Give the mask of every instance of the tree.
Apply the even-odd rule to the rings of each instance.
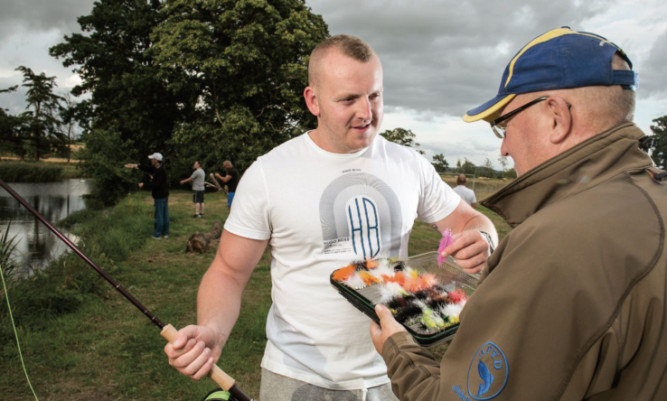
[[[476,175],[476,170],[477,168],[474,163],[473,163],[466,158],[464,158],[464,162],[463,163],[460,167],[460,172],[467,175],[474,176]]]
[[[167,89],[167,85],[159,76],[155,60],[148,52],[152,45],[150,37],[152,31],[160,21],[161,0],[100,0],[95,2],[90,15],[78,17],[78,22],[83,33],[64,37],[64,42],[50,48],[49,52],[52,56],[63,59],[63,66],[70,67],[81,77],[82,82],[71,90],[74,96],[89,94],[89,98],[78,103],[74,109],[74,117],[82,130],[82,139],[87,143],[82,155],[84,172],[96,178],[94,194],[106,203],[113,203],[120,195],[116,191],[126,192],[136,185],[136,177],[132,177],[122,166],[129,161],[145,160],[148,154],[159,151],[169,157],[173,154],[170,139],[177,121],[185,120],[184,113],[194,108],[195,99],[185,90],[177,94]]]
[[[501,155],[497,159],[501,166],[501,170],[503,171],[507,170],[508,163],[507,156],[503,155]]]
[[[28,141],[30,133],[30,125],[28,119],[27,112],[17,116],[7,114],[5,110],[0,109],[0,149],[5,152],[18,156],[22,161],[26,157],[28,150]]]
[[[307,66],[308,56],[313,47],[328,35],[328,29],[321,16],[313,14],[303,0],[167,0],[161,12],[161,21],[151,35],[154,45],[149,52],[158,63],[160,76],[169,83],[169,89],[178,94],[184,88],[194,88],[198,117],[195,122],[180,125],[175,132],[174,141],[180,148],[196,139],[215,146],[206,154],[200,153],[199,159],[218,161],[230,159],[242,170],[258,156],[315,124],[315,120],[304,105],[302,94],[307,82]],[[188,156],[194,158],[196,150],[190,148]]]
[[[136,179],[121,167],[127,161],[145,160],[147,154],[158,151],[166,155],[166,167],[172,171],[188,171],[193,159],[198,159],[207,165],[219,165],[221,160],[229,159],[242,169],[258,156],[315,123],[302,101],[302,91],[307,82],[307,60],[312,48],[329,34],[321,17],[311,13],[304,0],[97,0],[90,15],[78,18],[83,33],[66,36],[64,42],[51,48],[50,55],[63,59],[64,66],[73,66],[83,82],[72,90],[73,95],[91,94],[90,98],[76,104],[75,113],[87,149],[82,153],[84,169],[97,179],[95,193],[108,204],[119,197],[111,191],[130,190]],[[173,182],[178,173],[170,175]]]
[[[650,127],[653,133],[652,139],[652,143],[650,147],[651,153],[651,157],[656,165],[657,166],[663,169],[667,169],[667,115],[662,117],[652,120],[655,124]]]
[[[21,148],[22,150],[22,142],[18,136],[16,117],[13,116],[7,113],[7,110],[0,108],[0,148],[3,152],[7,151],[22,156]],[[6,89],[0,89],[0,93],[6,93],[15,91],[19,85],[15,85]]]
[[[63,107],[60,112],[65,133],[67,142],[65,151],[67,151],[65,155],[69,164],[71,157],[72,138],[74,129],[76,123],[76,119],[77,106],[68,93],[64,97],[64,101],[67,107]]]
[[[496,172],[493,168],[492,162],[491,162],[489,158],[486,158],[484,164],[480,166],[475,167],[475,175],[479,177],[496,178]]]
[[[508,157],[503,155],[502,155],[498,158],[498,162],[500,163],[502,170],[500,174],[500,178],[508,178],[513,179],[517,177],[516,174],[515,170],[512,168],[508,168]]]
[[[416,136],[411,130],[407,130],[402,128],[396,128],[392,130],[387,130],[380,134],[382,136],[386,139],[392,142],[409,147],[416,148],[421,145],[415,141]],[[421,154],[424,154],[424,151],[420,150],[416,150]]]
[[[437,172],[441,173],[446,172],[449,166],[449,164],[446,160],[444,154],[440,153],[433,156],[433,161],[432,163],[435,168]]]
[[[60,129],[61,121],[59,117],[61,106],[62,97],[53,93],[56,86],[55,76],[47,77],[43,72],[37,76],[30,68],[24,66],[20,66],[15,69],[23,73],[23,86],[27,88],[26,97],[28,113],[24,113],[24,117],[28,122],[30,129],[30,139],[32,143],[32,149],[34,153],[35,160],[39,160],[42,153],[49,150],[56,149],[63,146],[63,135]]]

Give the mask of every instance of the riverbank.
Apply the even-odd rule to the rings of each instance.
[[[181,375],[168,365],[162,349],[165,343],[156,326],[101,278],[91,275],[90,280],[96,281],[102,290],[102,298],[88,293],[74,312],[42,317],[39,321],[15,312],[14,318],[19,322],[31,322],[19,328],[21,346],[30,380],[40,399],[77,401],[136,400],[156,399],[169,400],[200,399],[217,385],[209,379],[196,382]],[[186,239],[195,231],[208,231],[215,220],[223,222],[227,215],[226,200],[223,193],[206,194],[207,211],[204,218],[193,219],[191,191],[174,191],[170,197],[170,239],[152,240],[152,200],[148,192],[134,193],[112,209],[99,212],[87,211],[73,221],[70,229],[77,233],[82,239],[96,256],[91,258],[161,320],[178,327],[195,322],[196,292],[200,278],[212,260],[218,242],[214,243],[207,254],[185,253]],[[264,316],[268,310],[270,285],[268,259],[263,257],[252,278],[244,297],[243,311],[235,332],[227,347],[219,365],[251,394],[256,394],[257,374],[264,343]],[[4,341],[1,349],[0,390],[3,399],[20,400],[34,400],[24,376],[13,338]],[[91,230],[96,231],[100,238],[89,239]],[[49,304],[57,302],[56,298],[50,298]]]
[[[19,314],[14,316],[16,320],[32,323],[20,327],[19,334],[27,371],[39,398],[53,401],[164,400],[198,400],[217,385],[211,379],[193,381],[178,373],[168,365],[163,352],[164,342],[159,329],[109,285],[94,274],[89,278],[101,288],[102,298],[93,292],[84,296],[81,303],[73,312],[52,316],[44,316],[37,322]],[[213,258],[217,241],[206,254],[185,253],[186,239],[196,231],[208,231],[215,220],[222,222],[228,217],[224,193],[206,193],[206,214],[204,218],[192,218],[193,210],[190,191],[173,191],[170,197],[170,238],[160,240],[151,240],[153,207],[149,193],[143,192],[132,194],[112,209],[98,212],[88,211],[71,221],[69,229],[77,233],[95,255],[94,260],[161,320],[178,328],[195,322],[196,294],[200,279]],[[267,251],[256,268],[244,293],[241,315],[218,364],[223,370],[236,379],[239,386],[251,395],[257,396],[260,372],[259,365],[265,342],[264,327],[266,314],[270,305],[269,255]],[[1,350],[0,389],[3,399],[34,400],[24,377],[15,341],[4,340]],[[410,255],[434,250],[439,240],[439,234],[423,224],[416,224],[410,242]],[[496,215],[491,215],[503,236],[508,230]]]
[[[0,177],[6,182],[53,182],[71,178],[83,178],[83,172],[77,167],[78,161],[72,160],[68,163],[66,159],[50,160],[42,160],[37,162],[31,161],[12,160],[4,157],[0,161]]]

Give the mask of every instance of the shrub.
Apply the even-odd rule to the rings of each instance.
[[[50,182],[62,180],[63,170],[60,166],[49,165],[40,163],[22,162],[0,162],[0,175],[5,182]]]

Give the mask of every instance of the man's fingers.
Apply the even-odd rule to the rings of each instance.
[[[384,305],[378,304],[375,308],[376,313],[380,320],[381,329],[387,331],[390,335],[397,331],[404,330],[403,326],[396,321],[394,316],[390,310]]]
[[[211,352],[210,348],[204,347],[204,344],[200,342],[195,349],[197,352],[195,353],[196,357],[184,370],[184,373],[190,376],[194,379],[198,380],[205,376],[209,372],[211,367],[208,363],[212,360],[211,356]]]
[[[188,355],[189,352],[194,348],[197,343],[196,339],[189,339],[183,346],[178,348],[174,347],[173,343],[168,343],[165,347],[165,351],[169,359],[169,364],[175,367],[181,366],[179,364],[185,365],[182,361],[184,355]]]
[[[383,305],[378,303],[375,307],[375,311],[379,318],[381,324],[385,322],[382,322],[387,320],[385,319],[391,318],[393,321],[393,316],[389,310]]]
[[[374,321],[371,321],[370,326],[370,330],[372,338],[373,337],[380,336],[382,331],[382,330],[379,324]]]
[[[213,358],[209,355],[208,359],[205,362],[200,369],[196,374],[192,376],[194,379],[199,380],[204,377],[208,375],[212,368],[213,368],[214,362]]]
[[[190,339],[187,343],[184,351],[178,356],[169,360],[170,365],[177,369],[184,374],[196,378],[201,378],[207,371],[202,374],[202,368],[211,357],[211,350],[201,341]]]

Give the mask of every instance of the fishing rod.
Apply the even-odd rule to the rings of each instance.
[[[0,185],[14,198],[39,220],[91,267],[109,283],[157,326],[161,329],[161,336],[171,343],[177,337],[177,331],[175,327],[170,324],[165,324],[160,320],[131,294],[86,255],[71,241],[55,227],[23,198],[0,178]],[[235,380],[216,365],[214,365],[211,371],[210,376],[221,388],[228,392],[238,401],[255,401],[238,387]]]

